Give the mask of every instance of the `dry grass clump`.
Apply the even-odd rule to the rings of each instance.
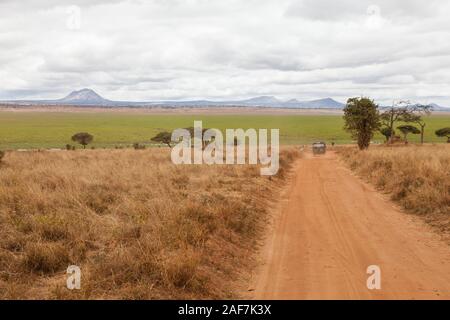
[[[389,193],[394,201],[398,202],[406,210],[423,216],[425,220],[446,234],[450,236],[450,145],[412,145],[408,147],[389,147],[383,146],[370,148],[370,150],[361,152],[353,148],[341,148],[340,153],[351,168],[374,184],[378,188]]]
[[[233,281],[251,262],[254,245],[264,225],[268,205],[274,197],[289,166],[299,154],[292,150],[283,150],[281,156],[282,169],[278,177],[261,177],[256,166],[176,166],[171,163],[168,149],[148,149],[144,150],[95,150],[60,152],[9,153],[0,169],[0,298],[45,298],[73,299],[120,298],[141,299],[164,298],[232,298]],[[80,266],[82,271],[81,290],[70,291],[66,287],[66,268],[72,264]]]

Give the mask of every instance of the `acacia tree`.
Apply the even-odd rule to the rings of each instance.
[[[79,132],[81,133],[77,133],[71,137],[72,141],[76,142],[82,145],[83,145],[84,150],[88,144],[92,142],[94,138],[91,134],[84,132]]]
[[[407,101],[400,101],[395,103],[381,114],[380,117],[382,128],[388,128],[390,131],[390,135],[388,141],[392,143],[394,135],[395,135],[395,131],[394,127],[396,122],[405,121],[405,117],[412,112],[407,107],[411,104]]]
[[[450,127],[448,127],[440,129],[435,132],[436,136],[441,137],[446,137],[447,139],[447,143],[450,143]]]
[[[411,125],[403,125],[396,128],[402,132],[402,133],[404,136],[405,144],[408,144],[407,135],[411,133],[412,134],[420,134],[421,132],[419,129]]]
[[[207,141],[203,141],[203,137],[205,133],[205,132],[209,130],[208,128],[202,128],[202,150],[204,150],[208,144],[208,142]],[[195,128],[193,127],[189,127],[184,129],[188,130],[192,138],[194,138],[195,134]],[[210,141],[212,142],[215,140]]]
[[[393,134],[393,133],[390,128],[386,127],[384,127],[380,129],[380,133],[385,137],[386,141],[387,142],[388,142],[390,138]]]
[[[165,131],[163,132],[158,133],[155,137],[151,138],[151,141],[156,142],[162,143],[168,145],[170,148],[171,146],[171,133]]]
[[[424,135],[426,123],[423,118],[424,116],[428,116],[431,114],[432,110],[432,106],[430,105],[424,105],[419,104],[408,107],[408,112],[404,116],[404,121],[407,122],[416,124],[420,126],[421,142],[422,145],[424,142]]]
[[[344,109],[344,117],[345,124],[344,129],[351,133],[352,137],[357,140],[358,146],[361,151],[368,148],[375,131],[379,129],[380,125],[380,117],[378,107],[373,101],[368,98],[359,98],[357,97],[348,99],[347,103]]]

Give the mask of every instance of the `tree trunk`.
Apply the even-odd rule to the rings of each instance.
[[[389,144],[392,144],[393,143],[394,135],[395,135],[394,130],[394,125],[395,119],[394,121],[393,115],[391,115],[390,124],[390,128],[389,126],[391,133],[391,135],[389,139]]]
[[[420,124],[421,128],[421,144],[424,144],[424,134],[425,124]]]

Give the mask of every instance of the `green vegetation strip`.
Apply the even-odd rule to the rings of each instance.
[[[168,131],[178,128],[193,126],[194,120],[202,120],[204,127],[222,129],[231,128],[280,129],[281,144],[307,144],[317,140],[333,141],[339,144],[351,143],[352,139],[343,129],[344,124],[342,116],[334,115],[205,115],[154,115],[148,114],[102,113],[40,112],[0,112],[0,149],[39,148],[64,148],[66,144],[73,144],[71,137],[78,132],[87,132],[95,136],[92,146],[112,148],[119,146],[131,146],[134,142],[150,144],[150,139],[161,131]],[[445,142],[445,139],[436,137],[434,133],[436,130],[450,125],[450,115],[434,115],[425,119],[427,123],[425,137],[425,142]],[[411,134],[410,141],[415,142],[419,140],[419,136]],[[383,137],[378,133],[374,140],[382,143]]]

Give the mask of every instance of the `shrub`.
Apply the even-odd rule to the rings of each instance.
[[[82,145],[83,145],[83,148],[87,148],[85,147],[92,142],[94,138],[91,134],[84,132],[80,132],[82,133],[77,133],[71,137],[72,141],[77,142]]]
[[[134,143],[133,146],[134,149],[137,150],[142,150],[146,148],[146,146],[142,144],[138,143]]]

